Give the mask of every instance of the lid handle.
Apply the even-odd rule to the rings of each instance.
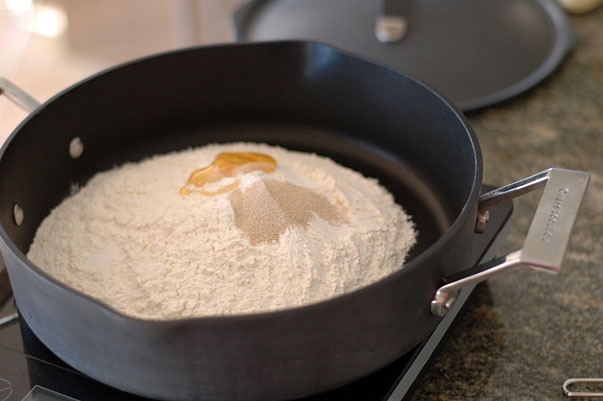
[[[375,24],[375,34],[378,40],[383,43],[393,43],[402,39],[406,34],[408,30],[408,26],[407,13],[409,0],[382,0],[380,3],[381,9],[378,13]]]

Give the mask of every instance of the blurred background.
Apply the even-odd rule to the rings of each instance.
[[[142,56],[167,50],[202,44],[230,42],[235,40],[235,33],[230,18],[231,13],[246,0],[101,0],[0,0],[0,77],[6,77],[41,102],[81,79],[113,65]],[[0,96],[0,144],[4,141],[26,114]],[[588,11],[601,4],[603,0],[555,0],[569,12],[578,12]]]
[[[234,41],[234,34],[229,20],[230,13],[245,0],[104,0],[100,1],[86,0],[0,0],[0,76],[7,78],[22,88],[39,101],[44,101],[66,87],[104,68],[145,55],[167,50],[201,44]],[[4,98],[0,98],[0,143],[4,141],[27,114]]]

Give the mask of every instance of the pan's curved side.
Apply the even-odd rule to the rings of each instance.
[[[127,391],[155,398],[231,400],[293,398],[336,387],[381,368],[413,347],[432,330],[438,320],[429,314],[429,303],[443,275],[464,268],[469,254],[481,175],[481,156],[474,136],[459,112],[427,87],[396,72],[317,44],[287,42],[202,48],[165,54],[128,64],[86,80],[50,100],[20,126],[0,154],[0,241],[20,312],[37,336],[62,359],[93,378]],[[40,222],[67,193],[73,183],[84,184],[95,172],[126,162],[181,148],[231,140],[260,141],[322,153],[381,180],[409,210],[423,234],[421,251],[400,271],[369,287],[319,304],[267,314],[157,322],[135,320],[117,314],[104,305],[58,283],[28,261],[24,256]],[[68,143],[78,135],[86,148],[80,159],[69,158]],[[19,203],[26,215],[22,225],[16,226],[12,219],[13,203]]]

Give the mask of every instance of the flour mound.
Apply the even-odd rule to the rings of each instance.
[[[373,179],[367,178],[324,157],[261,144],[236,143],[224,145],[215,145],[157,156],[97,174],[83,188],[56,207],[39,227],[27,256],[34,263],[58,280],[103,302],[126,315],[148,319],[162,319],[254,313],[277,310],[318,302],[368,285],[400,269],[416,237],[413,223],[389,193]],[[210,197],[200,193],[180,194],[179,190],[193,171],[211,163],[219,152],[255,152],[268,154],[278,161],[275,172],[256,171],[237,175],[239,185],[235,191]],[[254,221],[254,216],[267,216],[261,205],[253,204],[251,195],[263,201],[283,216],[271,214],[276,223]],[[214,185],[228,185],[234,178],[226,178]],[[264,234],[261,228],[267,224],[274,226]],[[297,195],[293,201],[287,194]]]

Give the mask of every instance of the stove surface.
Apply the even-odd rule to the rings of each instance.
[[[88,400],[92,401],[103,400],[148,400],[148,399],[120,391],[92,379],[70,367],[51,352],[35,335],[24,320],[16,318],[0,325],[0,401],[22,401]],[[354,401],[398,401],[410,398],[413,385],[428,362],[434,355],[452,324],[475,287],[467,287],[461,291],[458,301],[429,338],[401,358],[382,369],[364,378],[343,387],[324,393],[302,399],[298,401],[322,401],[331,400]],[[474,236],[473,251],[471,258],[471,265],[493,259],[509,230],[509,219],[513,205],[509,202],[492,209],[486,233]],[[19,313],[16,306],[10,297],[0,310],[0,321]]]

